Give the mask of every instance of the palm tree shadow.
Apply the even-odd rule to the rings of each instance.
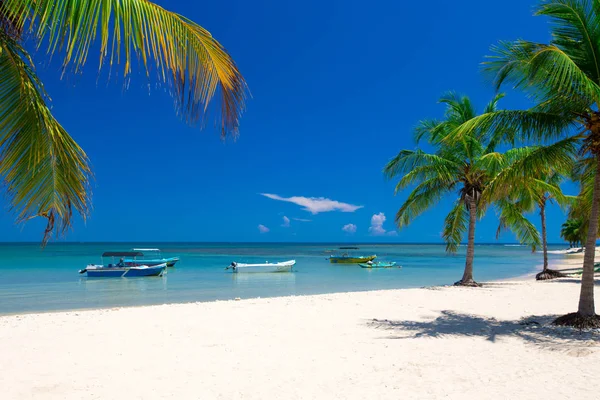
[[[383,339],[406,339],[426,337],[431,338],[440,338],[449,336],[480,337],[494,343],[503,338],[518,338],[530,344],[544,347],[550,350],[573,351],[576,356],[586,355],[592,352],[589,347],[600,346],[600,333],[595,331],[580,331],[569,328],[552,326],[551,323],[558,315],[534,316],[515,321],[497,319],[459,313],[453,311],[445,310],[435,319],[428,321],[397,321],[373,319],[366,324],[372,328],[391,333]]]

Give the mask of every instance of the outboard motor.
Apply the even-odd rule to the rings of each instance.
[[[233,262],[229,265],[231,266],[226,267],[225,270],[229,270],[227,269],[231,268],[234,270],[235,270],[237,266],[237,263],[235,262]]]

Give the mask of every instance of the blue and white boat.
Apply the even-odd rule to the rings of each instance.
[[[129,257],[134,260],[139,256],[143,256],[143,253],[139,252],[106,252],[102,254],[102,260],[105,257],[113,257],[113,262],[107,265],[101,264],[89,264],[86,268],[79,271],[80,274],[87,274],[87,277],[137,277],[158,276],[162,276],[165,272],[167,265],[166,263],[159,264],[150,266],[141,264],[139,265],[127,265],[124,261],[124,257]],[[119,263],[114,263],[116,257],[120,258]]]
[[[165,263],[169,267],[173,267],[180,259],[179,257],[175,257],[163,258],[161,254],[161,250],[157,248],[135,248],[130,251],[138,253],[142,253],[139,259],[135,257],[128,257],[124,259],[125,265],[130,266],[136,266],[141,265],[152,266],[159,265]]]

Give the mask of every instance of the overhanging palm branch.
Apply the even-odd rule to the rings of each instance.
[[[43,240],[44,244],[54,232],[62,233],[70,226],[72,213],[76,211],[85,217],[89,207],[88,179],[90,172],[87,156],[52,115],[45,102],[43,86],[31,67],[31,60],[25,50],[11,37],[0,30],[0,174],[4,180],[12,207],[17,213],[19,220],[26,220],[38,216],[45,217],[48,221]]]
[[[64,53],[63,68],[79,72],[87,60],[92,43],[99,39],[100,45],[100,68],[107,63],[111,66],[119,63],[123,65],[123,77],[130,75],[134,56],[139,58],[149,76],[154,65],[156,77],[170,88],[178,111],[190,124],[203,119],[210,102],[216,95],[220,96],[221,105],[218,119],[222,135],[237,134],[240,114],[244,107],[246,84],[235,63],[226,51],[205,29],[183,16],[170,12],[147,0],[3,0],[0,7],[3,14],[19,28],[32,32],[40,44],[47,43],[48,54]]]

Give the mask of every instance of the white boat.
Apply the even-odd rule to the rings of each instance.
[[[233,273],[244,272],[291,272],[293,267],[297,261],[293,260],[290,260],[285,262],[273,263],[251,264],[231,262],[233,263],[225,269],[232,269]]]

